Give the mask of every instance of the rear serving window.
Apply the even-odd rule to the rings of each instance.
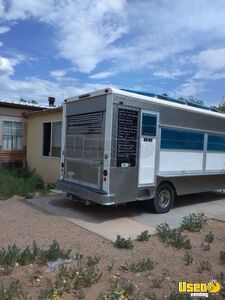
[[[93,113],[83,114],[70,116],[68,117],[67,128],[67,134],[95,134],[102,133],[103,116],[103,112],[97,112]]]

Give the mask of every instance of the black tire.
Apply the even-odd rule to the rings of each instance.
[[[176,195],[174,188],[168,183],[163,183],[157,188],[154,199],[149,200],[145,201],[148,209],[150,209],[159,214],[165,213],[169,211],[172,207],[174,203]]]

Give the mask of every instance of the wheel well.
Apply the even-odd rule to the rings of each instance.
[[[169,181],[162,181],[162,183],[161,181],[159,185],[158,185],[156,190],[163,184],[167,184],[171,186],[173,188],[175,195],[176,198],[177,194],[176,189],[174,185],[174,184]]]

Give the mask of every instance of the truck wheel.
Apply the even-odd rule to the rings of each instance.
[[[155,212],[158,213],[165,213],[169,211],[172,207],[174,203],[175,197],[175,192],[173,188],[170,184],[166,183],[164,183],[157,188],[153,202],[153,207]]]
[[[172,207],[174,203],[175,197],[175,192],[173,188],[170,184],[166,183],[162,183],[157,189],[155,195],[154,199],[153,199],[146,201],[145,202],[146,207],[149,209],[154,210],[154,212],[159,213],[165,213],[169,211]]]

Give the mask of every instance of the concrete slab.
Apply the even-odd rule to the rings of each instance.
[[[46,197],[42,197],[26,200],[29,202],[41,208],[50,213],[66,219],[73,223],[97,234],[107,239],[114,241],[116,238],[117,234],[127,238],[129,237],[135,239],[142,231],[147,230],[152,234],[155,233],[156,226],[162,223],[166,222],[173,228],[178,227],[182,221],[182,218],[190,213],[205,213],[207,217],[225,221],[225,194],[221,192],[215,192],[211,193],[203,193],[179,197],[173,209],[168,213],[159,215],[149,212],[147,212],[140,202],[130,203],[126,205],[117,207],[102,206],[98,205],[84,206],[84,205],[65,198],[65,194],[57,194]]]

